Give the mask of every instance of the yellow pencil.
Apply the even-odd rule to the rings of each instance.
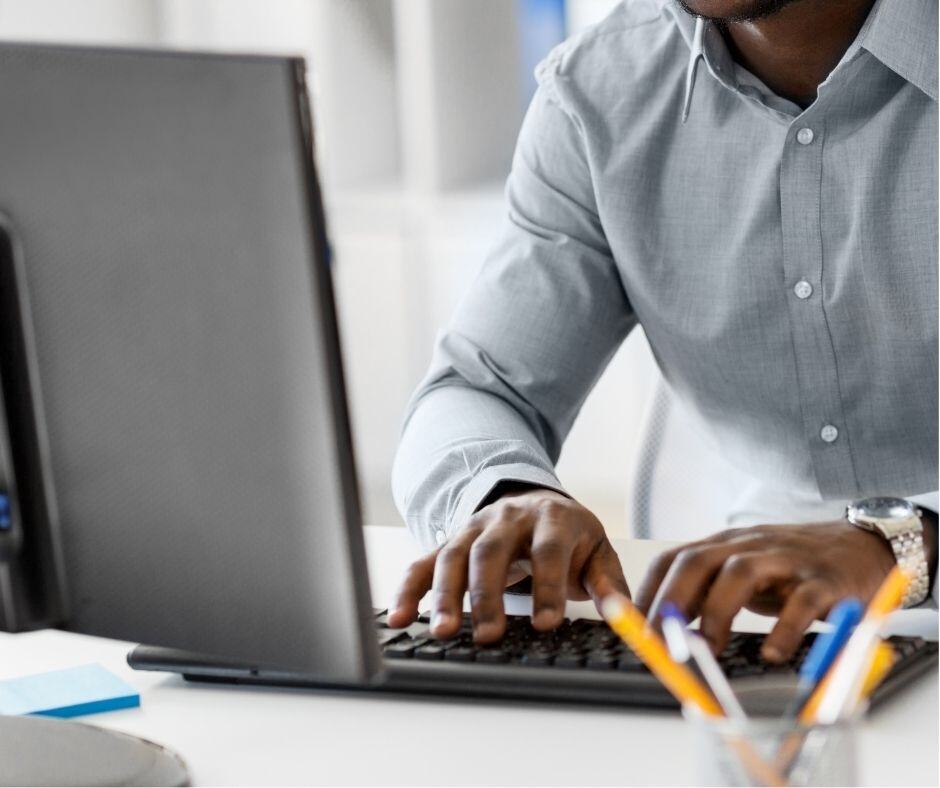
[[[876,646],[871,665],[863,682],[860,699],[868,699],[890,670],[896,659],[896,655],[892,646],[886,642],[882,641]],[[801,711],[799,718],[802,723],[811,723],[815,718],[820,700],[831,675],[827,674],[820,683],[818,690],[809,700]]]
[[[691,704],[707,716],[725,716],[723,710],[714,697],[685,665],[676,662],[672,659],[664,642],[649,626],[644,616],[627,598],[620,595],[611,595],[604,599],[602,609],[605,618],[610,626],[637,655],[672,694],[683,704]]]
[[[887,576],[870,602],[863,620],[882,619],[900,606],[909,582],[909,577],[899,566],[895,566]]]
[[[877,647],[873,662],[863,683],[861,699],[868,699],[881,683],[895,663],[897,656],[893,647],[886,642],[881,642]]]

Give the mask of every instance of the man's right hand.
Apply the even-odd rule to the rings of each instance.
[[[620,562],[598,519],[579,503],[546,488],[507,493],[478,511],[466,526],[441,547],[414,562],[408,570],[387,620],[391,627],[405,627],[416,619],[421,598],[431,589],[431,633],[438,638],[452,637],[460,630],[464,593],[469,590],[474,640],[481,645],[498,641],[505,633],[506,619],[503,604],[503,589],[530,573],[533,579],[533,627],[544,631],[556,628],[563,620],[566,600],[593,599],[599,610],[602,599],[613,592],[629,595]]]

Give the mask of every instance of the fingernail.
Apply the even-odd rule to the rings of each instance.
[[[558,611],[552,607],[542,607],[533,615],[533,625],[537,627],[546,627],[554,625],[557,621],[558,617]]]
[[[783,654],[778,648],[772,645],[765,645],[762,649],[762,653],[765,660],[771,662],[783,662]]]
[[[432,615],[431,628],[435,630],[446,626],[451,623],[452,617],[449,613],[443,612],[437,612]]]
[[[474,627],[474,639],[481,641],[490,641],[496,639],[497,635],[497,629],[495,623],[490,621],[478,622]]]

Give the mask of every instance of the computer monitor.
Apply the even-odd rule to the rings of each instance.
[[[321,201],[314,169],[303,61],[298,59],[0,44],[0,375],[4,400],[0,448],[0,628],[10,630],[55,625],[80,632],[188,649],[306,672],[340,683],[368,681],[378,667]]]

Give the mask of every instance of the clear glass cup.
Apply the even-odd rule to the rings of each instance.
[[[793,696],[793,687],[754,685],[736,686],[738,697],[749,717],[744,721],[722,718],[706,718],[695,709],[686,709],[682,712],[691,725],[693,756],[699,783],[708,786],[758,786],[779,785],[802,786],[849,786],[857,784],[856,732],[859,714],[831,725],[801,725],[792,717],[781,716]]]

